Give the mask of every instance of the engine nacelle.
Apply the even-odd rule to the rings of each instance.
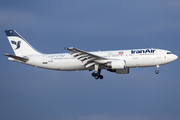
[[[127,69],[116,69],[116,74],[129,74],[129,68],[125,68]]]
[[[106,65],[107,67],[111,67],[111,69],[125,69],[125,60],[114,60],[112,61],[107,63]]]
[[[129,70],[131,69],[127,68],[125,69],[107,69],[107,71],[114,72],[117,74],[129,74]]]

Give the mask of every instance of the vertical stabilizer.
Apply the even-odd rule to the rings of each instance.
[[[14,52],[16,56],[20,56],[33,55],[39,55],[43,54],[39,52],[30,45],[25,39],[14,30],[5,30],[5,32],[9,41]]]

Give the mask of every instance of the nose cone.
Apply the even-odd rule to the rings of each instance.
[[[172,57],[173,61],[177,59],[179,57],[176,55],[174,53]]]
[[[175,55],[175,60],[179,58],[177,57],[179,56]]]

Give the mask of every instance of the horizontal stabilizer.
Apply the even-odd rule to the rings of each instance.
[[[14,59],[17,60],[24,62],[26,62],[30,59],[27,57],[21,57],[9,54],[4,54],[4,55]]]

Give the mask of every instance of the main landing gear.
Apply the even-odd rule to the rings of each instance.
[[[158,74],[160,72],[158,71],[159,65],[156,65],[156,69],[155,73]]]
[[[101,73],[101,69],[99,69],[97,73],[93,72],[92,75],[97,81],[98,78],[103,79],[103,76],[99,73]]]
[[[103,79],[103,76],[99,73],[101,73],[101,69],[99,69],[99,64],[96,63],[94,66],[95,70],[96,71],[92,73],[92,75],[96,80],[100,78],[101,79]]]

